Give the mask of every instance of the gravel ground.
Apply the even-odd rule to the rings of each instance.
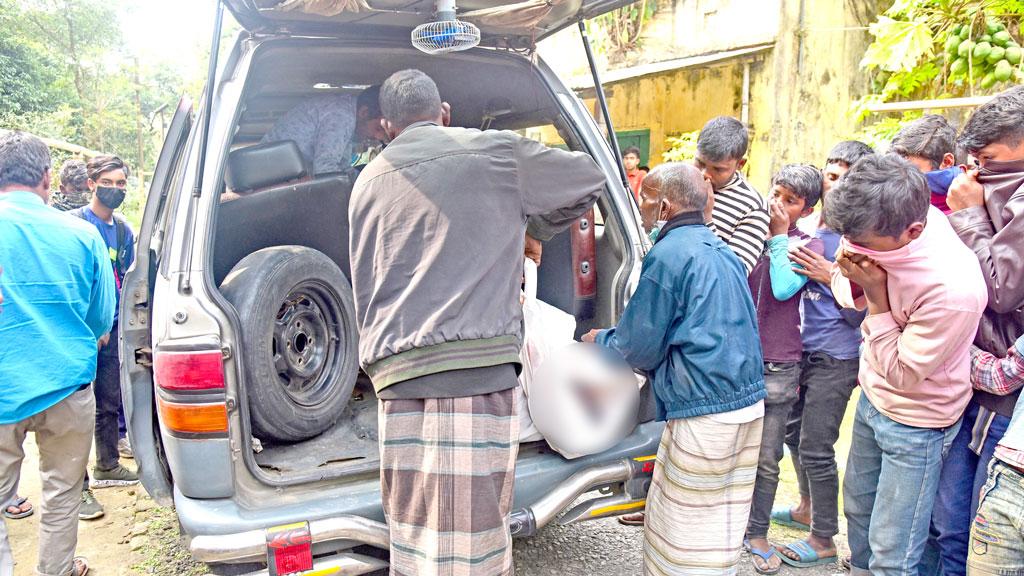
[[[550,526],[533,538],[515,541],[515,572],[516,576],[634,576],[642,573],[642,528],[622,526],[614,519],[604,519],[568,526]],[[806,576],[847,575],[835,563],[814,568],[796,569],[784,565],[781,574],[798,574]],[[773,526],[770,536],[773,542],[788,542],[802,536],[799,532],[785,528]],[[739,570],[740,575],[756,575],[748,555],[744,553]]]

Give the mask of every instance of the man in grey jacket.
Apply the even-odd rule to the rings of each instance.
[[[511,540],[507,522],[511,507],[518,431],[513,390],[516,385],[523,323],[519,296],[525,233],[544,242],[587,211],[603,190],[606,178],[589,155],[552,149],[510,132],[450,128],[450,105],[441,101],[435,82],[418,70],[403,70],[392,75],[381,88],[381,106],[391,144],[361,172],[350,201],[352,279],[360,334],[360,361],[379,395],[382,498],[391,533],[391,574],[511,574]]]

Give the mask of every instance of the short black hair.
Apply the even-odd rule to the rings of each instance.
[[[51,159],[49,149],[43,141],[34,135],[19,131],[13,131],[0,136],[0,188],[11,186],[25,186],[33,189],[42,183],[45,175],[51,167]]]
[[[956,158],[956,131],[943,116],[935,114],[929,114],[911,122],[901,128],[893,139],[890,151],[903,157],[916,156],[927,159],[931,165],[933,170],[939,169],[946,153],[953,154]]]
[[[855,164],[859,160],[865,156],[873,154],[874,150],[867,144],[863,142],[855,140],[848,140],[840,142],[833,146],[829,153],[825,164],[843,164],[848,168]]]
[[[380,91],[380,105],[384,117],[393,124],[404,127],[418,121],[433,119],[439,114],[442,102],[436,84],[427,74],[415,69],[407,69],[392,74],[383,84]]]
[[[966,152],[974,154],[992,143],[1002,143],[1011,147],[1017,147],[1024,139],[1024,86],[1017,86],[1000,94],[976,110],[964,126],[959,137],[958,142]]]
[[[88,178],[96,182],[103,173],[109,172],[115,170],[122,170],[127,178],[130,175],[128,167],[119,157],[111,155],[99,155],[90,159],[86,165]]]
[[[805,201],[805,208],[814,206],[820,199],[823,187],[823,177],[821,171],[815,166],[808,164],[789,164],[782,167],[772,178],[772,186],[779,185],[789,190]]]
[[[622,156],[624,159],[627,155],[631,154],[635,155],[638,159],[642,156],[639,148],[635,146],[630,146],[625,148],[622,152]]]
[[[749,136],[747,128],[737,119],[726,116],[718,116],[708,121],[701,130],[696,145],[698,152],[708,160],[715,162],[733,159],[740,160],[746,155],[749,143]]]
[[[72,190],[79,191],[86,190],[88,175],[86,163],[79,159],[73,158],[65,161],[62,165],[60,171],[60,184]]]
[[[366,106],[369,118],[379,118],[382,116],[380,104],[380,98],[381,84],[370,86],[363,90],[359,95],[357,99],[357,111]]]
[[[834,186],[825,198],[824,219],[827,226],[838,233],[851,238],[867,233],[898,238],[906,228],[915,222],[922,222],[926,220],[930,205],[930,192],[924,174],[897,154],[866,156],[855,163],[845,175]]]

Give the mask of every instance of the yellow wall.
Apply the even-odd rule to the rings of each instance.
[[[672,71],[605,85],[615,131],[650,129],[650,165],[660,163],[666,137],[699,129],[709,119],[720,114],[740,118],[743,61],[751,63],[749,120],[752,137],[747,172],[752,185],[766,193],[772,174],[786,162],[808,162],[821,166],[832,144],[853,134],[857,127],[849,112],[854,101],[864,92],[868,81],[858,65],[870,38],[863,28],[877,15],[879,0],[853,0],[846,2],[804,2],[801,18],[801,0],[781,0],[780,31],[773,50],[697,68]],[[591,112],[596,112],[592,90],[583,95]]]

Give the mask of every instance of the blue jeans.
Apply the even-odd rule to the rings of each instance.
[[[993,418],[980,456],[971,449],[973,429],[978,417],[980,406],[972,400],[964,415],[961,427],[944,460],[938,491],[932,517],[931,533],[920,572],[921,576],[965,576],[971,525],[978,507],[979,494],[988,477],[988,467],[996,446],[1007,429],[1009,418],[997,415]]]
[[[869,569],[872,575],[915,575],[928,536],[933,505],[939,482],[943,458],[959,428],[959,423],[943,429],[916,428],[899,423],[880,413],[862,392],[856,411],[851,448],[844,480],[844,504],[848,527],[848,539],[852,555],[851,562],[857,574]]]
[[[972,528],[968,572],[973,575],[1024,575],[1024,474],[996,459],[992,465]]]

